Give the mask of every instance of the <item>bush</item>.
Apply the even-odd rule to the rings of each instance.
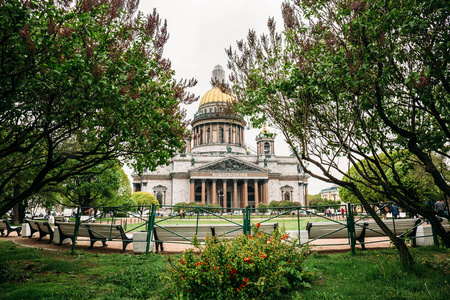
[[[240,235],[232,239],[228,239],[216,237],[208,237],[205,242],[205,246],[200,247],[195,239],[193,243],[200,251],[200,255],[195,255],[192,249],[183,253],[180,259],[176,259],[170,256],[166,258],[169,270],[162,279],[166,284],[169,291],[187,299],[224,299],[273,298],[294,289],[310,286],[311,274],[303,271],[302,263],[310,252],[308,247],[298,248],[294,246],[295,242],[287,242],[287,235],[283,235],[277,231],[270,234],[260,232],[258,226],[252,226],[256,229],[251,236]]]
[[[205,207],[205,211],[206,211],[213,214],[216,213],[218,213],[222,211],[223,209],[221,205],[216,203],[217,204],[209,204]]]
[[[176,203],[173,208],[173,212],[176,212],[177,213],[181,211],[182,210],[186,210],[186,208],[188,205],[188,203],[184,202],[179,202],[181,203]]]
[[[128,217],[128,214],[125,212],[119,211],[115,213],[115,217]]]
[[[264,204],[265,203],[261,203],[257,206],[259,207],[257,208],[259,213],[266,213],[268,210],[268,205]]]

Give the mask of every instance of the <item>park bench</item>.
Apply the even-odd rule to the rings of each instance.
[[[417,246],[416,245],[416,241],[417,225],[421,224],[421,219],[389,219],[383,221],[387,226],[396,236],[409,237],[411,238],[413,247]],[[386,235],[375,221],[371,220],[369,221],[364,221],[364,225],[362,235],[362,240],[364,240],[364,237],[377,237],[386,236]],[[408,233],[404,233],[408,231]],[[365,247],[362,248],[365,249]]]
[[[163,242],[190,242],[195,234],[199,242],[204,242],[208,236],[218,236],[228,238],[233,238],[238,235],[243,233],[243,229],[242,226],[235,224],[221,224],[207,225],[201,224],[197,226],[196,224],[188,225],[161,225],[155,224],[155,227],[153,231],[156,253],[159,253],[158,248],[163,252]],[[261,223],[260,231],[269,232],[276,229],[278,225],[277,223]]]
[[[42,221],[30,219],[26,219],[25,221],[29,224],[30,228],[30,235],[27,237],[31,238],[34,234],[34,233],[39,232],[39,236],[38,241],[42,240],[42,238],[48,235],[49,235],[49,239],[48,244],[49,244],[53,241],[54,235],[54,231],[53,229],[47,221]]]
[[[10,225],[6,219],[2,219],[1,221],[0,219],[0,230],[2,237],[4,234],[5,229],[7,232],[6,237],[9,236],[10,233],[14,231],[19,235],[20,237],[22,228],[19,226],[10,226]]]
[[[55,222],[69,222],[69,218],[68,218],[64,216],[55,216],[54,218]]]
[[[308,222],[306,227],[308,234],[308,239],[337,239],[348,238],[348,230],[345,223],[335,222],[313,222],[315,223]],[[366,250],[365,243],[365,237],[374,237],[387,236],[381,229],[375,221],[371,220],[360,220],[355,223],[355,235],[356,239],[360,244],[363,250]],[[416,228],[414,227],[420,223],[420,219],[397,219],[394,221],[393,219],[384,221],[388,228],[398,236],[403,235],[407,230],[411,230],[405,235],[412,238],[414,246],[415,244]]]
[[[110,224],[80,223],[78,230],[78,237],[86,237],[90,238],[90,245],[89,249],[92,249],[96,241],[102,241],[103,247],[107,246],[106,241],[121,240],[123,248],[121,252],[124,252],[128,244],[132,243],[133,239],[126,235],[121,225]],[[57,226],[60,238],[60,242],[56,245],[61,245],[63,241],[67,238],[71,239],[72,243],[75,243],[75,222],[56,222],[55,225]]]

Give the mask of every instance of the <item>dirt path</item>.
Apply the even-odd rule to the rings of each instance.
[[[10,240],[19,245],[27,247],[39,248],[52,251],[69,252],[72,250],[72,244],[67,244],[58,246],[53,243],[48,244],[49,238],[45,236],[40,242],[36,236],[31,238],[25,237],[19,237],[12,232],[13,236],[5,237],[0,237],[0,240]],[[81,238],[77,242],[75,247],[76,251],[83,251],[88,253],[115,254],[120,254],[122,249],[122,241],[111,241],[107,242],[107,247],[102,247],[100,241],[95,244],[93,249],[88,249],[90,244],[88,240],[81,240]],[[311,251],[319,253],[338,253],[351,251],[350,245],[345,245],[348,243],[347,239],[334,239],[332,240],[319,240],[314,242],[318,245],[311,247]],[[163,254],[173,254],[180,253],[192,247],[191,245],[169,243],[165,243]],[[385,241],[381,242],[365,244],[367,249],[385,249],[390,247],[390,241]],[[132,244],[129,244],[124,254],[134,254]],[[379,241],[383,238],[366,238],[367,242]],[[357,251],[361,251],[361,247],[357,245]],[[337,244],[332,246],[323,246],[328,244]]]

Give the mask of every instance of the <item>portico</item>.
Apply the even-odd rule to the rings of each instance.
[[[265,187],[267,186],[269,175],[267,170],[251,163],[245,162],[233,157],[230,157],[201,167],[190,171],[190,202],[200,202],[204,205],[213,204],[218,204],[229,211],[233,208],[243,208],[247,206],[253,207],[257,207],[259,203],[263,203],[268,204],[268,191]]]

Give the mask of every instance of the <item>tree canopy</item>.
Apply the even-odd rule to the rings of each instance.
[[[55,185],[75,175],[96,173],[94,166],[119,159],[131,165],[138,171],[144,168],[153,169],[164,163],[183,145],[183,140],[187,132],[184,112],[180,107],[180,103],[189,103],[196,99],[185,89],[196,84],[195,80],[175,82],[169,60],[163,58],[163,48],[168,39],[167,24],[161,20],[156,11],[146,16],[137,12],[138,0],[124,0],[118,1],[92,0],[88,1],[54,0],[31,1],[5,0],[0,3],[0,215],[47,185]]]
[[[228,48],[229,66],[232,70],[231,78],[241,114],[257,114],[250,120],[257,126],[270,121],[278,127],[294,151],[306,173],[324,181],[337,184],[352,191],[397,247],[405,264],[414,262],[405,245],[381,221],[356,183],[371,182],[371,186],[406,209],[417,212],[429,219],[446,245],[450,247],[450,239],[438,220],[435,212],[431,210],[403,183],[396,167],[398,159],[390,155],[406,149],[417,157],[417,163],[432,176],[434,185],[448,198],[450,194],[449,181],[434,163],[432,153],[449,160],[450,123],[449,70],[449,6],[444,0],[419,1],[415,0],[381,1],[330,0],[308,1],[285,1],[282,7],[285,29],[282,33],[277,32],[273,18],[268,21],[269,34],[259,36],[251,29],[245,41],[238,41],[236,50]],[[355,168],[358,177],[351,177],[350,166]],[[348,166],[343,166],[342,159],[349,160]],[[313,172],[311,166],[320,169]]]
[[[160,209],[159,208],[159,203],[155,196],[153,194],[146,192],[141,191],[139,192],[132,193],[131,197],[138,207],[138,211],[139,211],[141,215],[145,209],[145,207],[151,206],[153,204],[157,205],[156,206],[156,210]]]

